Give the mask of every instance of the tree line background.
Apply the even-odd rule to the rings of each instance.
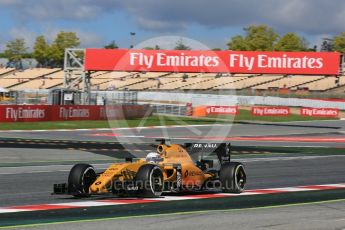
[[[15,64],[20,63],[23,58],[35,58],[40,66],[48,67],[62,67],[64,58],[64,50],[67,48],[75,48],[80,46],[80,40],[76,33],[61,31],[56,36],[54,40],[49,44],[46,38],[42,35],[37,37],[33,46],[32,52],[28,52],[29,49],[26,45],[24,38],[17,38],[7,43],[4,53],[0,53],[0,57],[4,58],[8,58],[9,62]],[[271,28],[266,25],[251,25],[244,28],[244,35],[238,35],[231,37],[227,44],[227,48],[230,50],[247,51],[318,51],[316,44],[312,48],[306,39],[293,32],[289,32],[283,35],[280,35]],[[345,31],[333,37],[324,40],[319,50],[324,51],[334,51],[345,52]],[[174,49],[179,50],[190,50],[191,48],[184,44],[182,40],[178,40]],[[103,47],[107,49],[116,49],[118,46],[115,41],[112,41]],[[158,50],[161,48],[157,45],[153,47],[146,47],[143,49],[152,50]],[[218,47],[211,50],[221,50]]]

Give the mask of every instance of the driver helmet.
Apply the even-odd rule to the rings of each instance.
[[[159,156],[161,155],[155,152],[151,152],[147,154],[146,158],[146,162],[153,163],[158,163],[164,160],[163,159],[161,156]]]

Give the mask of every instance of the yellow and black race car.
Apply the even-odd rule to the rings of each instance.
[[[230,144],[222,143],[188,143],[183,145],[175,144],[167,144],[165,140],[159,140],[162,142],[157,146],[157,150],[148,154],[146,158],[138,159],[126,159],[126,162],[120,163],[115,163],[109,166],[104,172],[96,173],[95,169],[90,164],[78,164],[74,165],[69,174],[68,183],[58,184],[54,184],[54,194],[68,194],[78,197],[87,197],[91,195],[110,193],[120,196],[157,197],[166,192],[200,191],[207,190],[235,193],[241,193],[244,189],[246,181],[246,175],[243,163],[229,161],[231,149]],[[205,153],[210,153],[207,160],[204,157]]]

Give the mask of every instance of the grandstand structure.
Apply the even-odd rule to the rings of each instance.
[[[297,75],[270,75],[260,74],[256,75],[242,74],[225,74],[220,76],[216,74],[204,73],[191,73],[129,72],[115,72],[102,71],[90,73],[90,84],[91,90],[99,90],[103,91],[110,90],[132,90],[136,91],[147,90],[155,90],[160,91],[173,90],[177,91],[192,90],[235,90],[254,89],[259,91],[285,89],[292,91],[303,89],[310,91],[322,92],[339,88],[345,86],[345,76],[319,76]],[[63,69],[36,68],[23,70],[19,71],[12,68],[0,68],[0,86],[10,90],[28,90],[51,89],[59,87],[64,87],[64,79],[65,73]],[[74,86],[78,89],[82,89],[82,82],[77,81]],[[70,80],[76,80],[76,77]]]
[[[49,90],[57,88],[61,88],[78,90],[85,94],[83,100],[84,104],[88,104],[90,91],[109,91],[113,90],[136,91],[206,91],[210,92],[215,91],[248,91],[260,93],[271,92],[277,92],[283,94],[296,93],[301,92],[305,93],[314,92],[335,92],[343,94],[345,91],[345,80],[344,69],[341,69],[340,76],[328,76],[294,75],[244,74],[216,73],[186,73],[164,72],[129,72],[95,71],[85,72],[83,60],[80,56],[81,49],[67,49],[65,55],[65,69],[53,68],[32,68],[24,70],[16,70],[12,68],[0,68],[0,87],[13,91],[36,90]]]

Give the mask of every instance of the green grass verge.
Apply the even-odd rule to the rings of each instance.
[[[102,128],[127,127],[149,126],[162,125],[188,125],[205,124],[226,123],[242,121],[256,121],[279,122],[300,121],[323,120],[328,120],[333,118],[304,117],[296,115],[278,117],[268,117],[252,116],[249,110],[240,110],[240,114],[235,117],[233,116],[222,115],[203,118],[175,117],[177,116],[157,116],[155,115],[144,119],[122,120],[98,121],[65,121],[43,122],[22,122],[0,123],[0,130],[27,130],[50,129],[79,129]]]
[[[284,122],[299,121],[303,121],[324,120],[337,120],[337,118],[327,117],[312,117],[302,116],[294,114],[292,114],[288,116],[253,116],[249,110],[240,110],[239,114],[234,118],[233,116],[225,115],[212,116],[213,118],[218,117],[216,118],[229,119],[234,119],[234,121],[257,121],[278,122]]]
[[[207,124],[213,124],[216,122],[227,122],[225,121],[217,121],[216,119],[192,118],[169,116],[152,116],[144,119],[122,120],[114,120],[106,121],[108,120],[96,121],[92,121],[88,120],[84,121],[65,121],[43,122],[18,122],[4,123],[0,123],[0,130],[28,130],[51,129],[79,129],[102,128],[127,127],[149,126],[160,125],[184,125]]]

